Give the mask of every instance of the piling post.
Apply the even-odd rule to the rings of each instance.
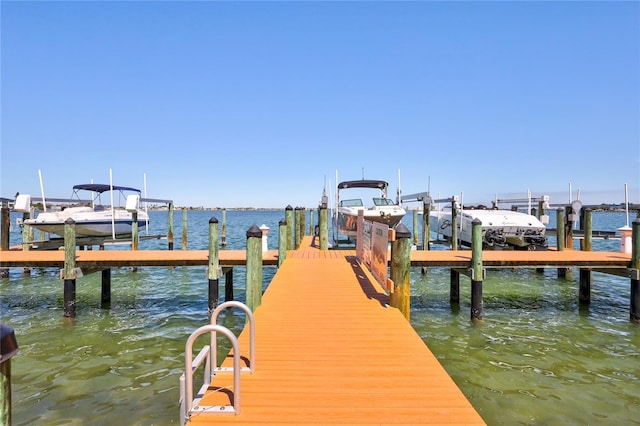
[[[138,250],[139,246],[138,241],[139,243],[139,232],[138,219],[138,215],[137,211],[133,211],[132,214],[132,250]]]
[[[636,218],[632,224],[632,240],[631,263],[631,269],[634,276],[630,281],[630,320],[635,323],[640,323],[640,262],[640,218]]]
[[[109,309],[111,302],[111,270],[112,269],[108,268],[101,271],[101,307],[104,309]]]
[[[422,250],[430,250],[430,210],[431,208],[430,197],[425,197],[423,203],[423,216],[422,239]],[[421,271],[423,275],[427,274],[427,268],[422,266]]]
[[[285,217],[287,229],[287,239],[286,250],[292,250],[293,246],[293,226],[294,222],[293,213],[293,208],[290,204],[285,209]]]
[[[0,209],[0,251],[9,251],[10,217],[10,208],[2,206]],[[7,278],[9,275],[9,268],[2,268],[0,271],[0,278]]]
[[[556,245],[558,251],[563,251],[565,247],[565,222],[564,209],[558,208],[556,212]],[[566,268],[558,268],[557,271],[558,278],[566,278]]]
[[[301,228],[302,224],[302,208],[300,207],[296,207],[295,210],[295,249],[298,249],[300,247],[302,236],[302,229],[304,228]]]
[[[279,268],[286,258],[287,247],[287,223],[285,219],[279,220],[279,232],[278,255],[278,266]]]
[[[63,316],[72,318],[76,316],[76,277],[76,266],[75,262],[76,254],[76,245],[75,222],[72,218],[68,218],[65,222],[64,227],[64,240],[65,254],[63,274],[64,283],[63,308]]]
[[[400,310],[406,319],[410,321],[410,264],[411,242],[411,233],[402,222],[396,228],[396,238],[391,245],[391,258],[390,277],[393,282],[394,289],[390,296],[390,305]]]
[[[592,277],[592,272],[591,268],[580,268],[579,273],[579,304],[584,305],[588,305],[590,302],[590,297]],[[583,215],[580,222],[583,229],[583,238],[581,241],[581,247],[582,251],[592,251],[592,210],[587,208],[583,211]]]
[[[573,206],[565,206],[566,211],[565,216],[566,217],[565,226],[565,247],[568,249],[573,249],[573,229],[574,221]]]
[[[226,248],[226,209],[222,209],[222,216],[221,237],[221,245],[223,249]]]
[[[308,231],[309,229],[309,235],[313,236],[314,234],[314,213],[313,208],[311,211],[310,209],[309,220],[309,226]]]
[[[457,216],[458,212],[458,204],[455,199],[451,201],[451,229],[452,227],[451,234],[451,249],[455,251],[458,249],[458,223],[457,225],[458,220]]]
[[[168,223],[167,234],[168,246],[168,250],[173,250],[174,248],[174,222],[173,218],[174,214],[174,207],[173,202],[170,202],[168,208]]]
[[[12,328],[3,323],[0,323],[0,425],[10,426],[12,421],[11,414],[11,401],[12,397],[11,392],[11,359],[19,350],[14,331]]]
[[[418,214],[418,210],[416,209],[414,210],[413,211],[413,233],[414,245],[417,247],[419,244],[419,233]]]
[[[483,316],[483,298],[482,291],[484,270],[482,256],[482,222],[478,219],[474,219],[472,222],[472,244],[471,279],[471,320],[481,320]]]
[[[261,304],[262,288],[262,233],[258,226],[254,224],[246,233],[247,238],[246,257],[246,281],[246,304],[252,312]]]
[[[307,211],[305,207],[300,207],[300,212],[299,216],[300,218],[299,231],[299,235],[300,245],[306,234],[306,219]]]
[[[229,268],[229,270],[224,274],[225,278],[225,301],[232,301],[234,298],[233,283],[234,279],[233,274],[233,268]]]
[[[182,212],[182,235],[181,244],[182,250],[187,250],[187,230],[188,232],[187,223],[187,209],[183,207]]]
[[[450,304],[454,306],[459,304],[460,284],[460,273],[456,270],[452,268],[450,271]]]
[[[31,215],[31,211],[27,212],[23,212],[23,217],[22,241],[23,242],[22,249],[24,251],[29,251],[31,247],[30,248],[30,243],[33,239],[33,231],[30,225],[25,224],[26,220],[30,219]],[[24,275],[29,275],[31,271],[31,267],[26,267],[22,269]]]
[[[218,239],[218,219],[212,216],[209,221],[209,254],[207,274],[208,276],[208,318],[210,319],[213,312],[218,305],[219,301],[219,276],[220,278]]]
[[[320,250],[328,250],[328,210],[326,205],[320,207],[319,212],[319,230],[320,236],[319,234],[320,244]]]

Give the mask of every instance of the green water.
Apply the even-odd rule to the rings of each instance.
[[[484,318],[480,323],[471,323],[469,281],[462,276],[459,307],[449,304],[449,270],[432,268],[425,277],[419,270],[412,271],[412,300],[411,323],[489,425],[640,424],[640,326],[629,322],[629,279],[593,273],[592,302],[586,309],[578,305],[578,269],[571,271],[566,280],[557,278],[557,270],[490,270],[483,286]],[[62,283],[57,277],[58,271],[50,269],[33,270],[29,276],[22,275],[22,269],[11,269],[9,279],[0,280],[0,319],[15,330],[21,351],[12,359],[12,412],[14,425],[178,425],[179,378],[184,366],[184,345],[189,334],[207,321],[207,278],[205,268],[157,268],[140,268],[134,273],[125,268],[112,271],[112,308],[100,309],[100,275],[89,275],[77,280],[77,318],[65,321],[62,315]],[[253,224],[267,224],[271,229],[270,249],[276,247],[278,223],[284,212],[227,212],[228,248],[244,248],[247,229]],[[219,212],[189,212],[189,248],[206,248],[208,219]],[[609,214],[594,218],[594,229],[614,229],[624,224],[624,216]],[[238,267],[234,278],[236,300],[244,301],[244,272]],[[230,315],[222,317],[225,325],[239,333],[244,320]],[[595,249],[618,250],[619,240],[594,242]],[[265,288],[274,272],[265,269]],[[181,235],[180,217],[176,217],[176,235]],[[162,220],[157,220],[153,227],[162,232]],[[157,241],[144,244],[163,246],[167,241]]]

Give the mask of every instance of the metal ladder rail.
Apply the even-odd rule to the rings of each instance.
[[[181,407],[181,425],[185,425],[193,412],[211,412],[235,414],[240,414],[240,354],[238,341],[234,334],[228,329],[220,325],[214,325],[210,324],[201,327],[194,331],[189,337],[185,346],[185,373],[180,377]],[[210,349],[207,345],[201,350],[195,360],[193,360],[193,345],[198,336],[208,332],[213,334],[221,333],[227,337],[231,343],[233,351],[233,405],[221,406],[200,406],[199,403],[203,396],[211,381],[211,376],[207,371],[211,365]],[[196,399],[193,398],[193,373],[201,364],[205,360],[205,374],[204,383],[200,390]]]
[[[216,324],[219,314],[225,309],[235,307],[242,309],[245,313],[249,321],[250,340],[249,355],[249,367],[242,367],[240,371],[254,373],[255,371],[255,325],[254,316],[250,309],[243,303],[236,301],[227,301],[217,306],[212,313],[211,318],[211,324]],[[212,376],[219,372],[229,372],[233,370],[228,367],[217,366],[217,351],[215,350],[216,344],[216,333],[211,333],[211,343],[210,348],[211,352],[212,368],[211,372]]]

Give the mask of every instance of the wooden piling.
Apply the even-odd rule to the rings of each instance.
[[[452,268],[450,271],[450,304],[454,306],[459,304],[460,286],[460,273],[456,270]]]
[[[101,270],[101,307],[104,309],[108,309],[111,304],[111,268]]]
[[[234,283],[233,268],[229,268],[229,270],[224,274],[225,280],[225,301],[230,301],[234,300],[234,292],[233,287]]]
[[[226,209],[222,209],[222,219],[221,238],[221,245],[223,249],[226,248],[227,243],[226,242]]]
[[[9,251],[10,221],[10,208],[2,206],[0,209],[0,251]],[[0,278],[7,278],[9,275],[9,268],[2,268],[0,271]]]
[[[262,232],[255,223],[246,233],[247,238],[246,257],[246,304],[252,312],[261,304],[262,290]]]
[[[458,208],[457,201],[453,200],[451,202],[451,229],[452,227],[451,236],[451,250],[458,250],[458,217],[457,219],[458,213]]]
[[[76,245],[75,222],[72,218],[68,218],[65,222],[64,229],[64,240],[65,254],[63,274],[64,283],[63,306],[63,316],[72,318],[76,316],[76,279],[75,277],[76,273],[75,269]]]
[[[579,305],[586,305],[590,304],[591,287],[592,279],[592,270],[589,268],[580,268],[579,273]],[[586,251],[592,251],[592,209],[585,209],[580,223],[583,230],[583,238],[581,241],[581,250]]]
[[[212,216],[209,221],[209,254],[207,274],[208,276],[208,318],[210,319],[213,312],[218,305],[219,301],[219,276],[220,278],[218,239],[218,219]]]
[[[286,258],[287,247],[287,223],[285,219],[279,220],[279,231],[278,254],[278,266],[279,268]]]
[[[417,247],[419,244],[419,232],[418,217],[418,213],[417,209],[413,211],[413,233],[414,245]]]
[[[484,271],[482,257],[482,222],[478,219],[474,219],[472,222],[472,248],[471,271],[471,320],[481,320],[483,316],[483,296],[482,292]]]
[[[187,250],[187,230],[188,232],[187,223],[187,209],[183,207],[182,212],[182,235],[181,244],[182,250]]]
[[[640,262],[640,218],[636,218],[632,224],[632,246],[631,271],[634,276],[630,281],[630,320],[635,323],[640,323]]]
[[[565,220],[564,209],[558,208],[556,212],[556,246],[558,251],[563,251],[565,247]],[[557,268],[557,272],[558,278],[566,278],[566,268]]]
[[[286,250],[293,250],[293,226],[294,222],[293,213],[293,207],[289,204],[285,209],[285,217],[287,229],[287,241]]]
[[[168,208],[168,225],[167,234],[168,246],[168,250],[173,250],[174,248],[174,207],[173,202],[170,202]]]
[[[139,246],[139,232],[138,219],[138,215],[137,211],[133,211],[132,214],[132,250],[138,250]]]
[[[328,210],[326,206],[322,206],[319,210],[319,230],[320,250],[328,250]]]
[[[402,222],[396,227],[395,232],[396,238],[391,244],[391,258],[390,277],[393,282],[394,289],[390,296],[390,305],[400,310],[406,319],[410,321],[410,292],[411,288],[410,281],[410,264],[411,242],[411,233]]]
[[[303,211],[301,207],[296,207],[295,210],[295,246],[294,246],[296,250],[300,247],[300,245],[302,238],[302,219]]]

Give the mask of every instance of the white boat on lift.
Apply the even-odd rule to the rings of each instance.
[[[546,226],[536,217],[530,214],[511,210],[481,208],[477,209],[466,208],[457,210],[457,216],[458,238],[461,245],[472,247],[472,222],[477,219],[482,222],[482,240],[484,249],[546,250],[548,246],[546,234]],[[448,206],[430,211],[430,227],[432,231],[450,241],[452,237],[452,208]]]
[[[106,184],[75,184],[71,199],[65,200],[65,205],[59,210],[47,211],[44,196],[42,201],[43,209],[35,218],[23,220],[23,224],[42,231],[64,237],[64,223],[70,218],[74,220],[76,236],[81,237],[128,237],[132,235],[133,212],[137,212],[138,229],[141,231],[145,229],[149,221],[147,212],[139,208],[141,191],[136,188]],[[31,196],[24,194],[17,196],[15,211],[30,211]],[[106,193],[110,193],[109,201],[102,201]],[[82,199],[83,194],[91,194],[91,199]],[[116,192],[118,196],[118,205],[114,199]],[[122,207],[123,200],[125,205]]]
[[[337,185],[336,204],[336,209],[334,213],[334,226],[338,233],[346,236],[352,240],[356,235],[356,228],[358,213],[362,211],[365,220],[383,223],[392,228],[399,224],[407,212],[404,208],[388,198],[388,182],[381,180],[363,180],[343,181]],[[372,197],[372,204],[366,208],[361,198],[341,198],[341,191],[355,188],[373,189],[379,191],[378,196]]]

